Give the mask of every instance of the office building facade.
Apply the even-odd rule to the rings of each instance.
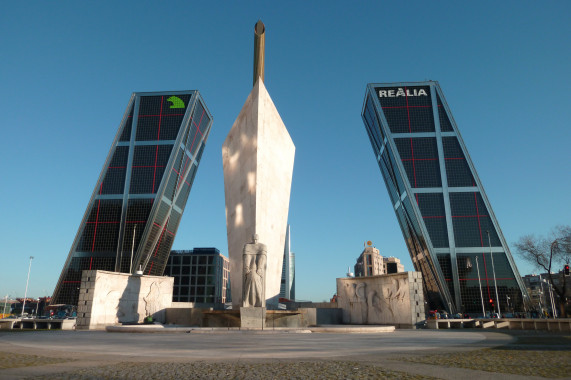
[[[517,310],[523,310],[523,298],[527,293],[483,187],[441,90],[436,81],[408,83],[371,84],[367,86],[362,115],[363,120],[415,269],[422,272],[426,298],[431,309],[445,309],[451,312],[482,312],[482,297],[488,311],[499,308],[506,311],[508,296]],[[479,277],[483,296],[480,296]]]
[[[286,232],[284,252],[281,281],[280,286],[280,293],[279,297],[284,298],[290,300],[295,300],[295,255],[290,249],[291,245],[290,230],[290,225],[288,224]]]
[[[192,250],[175,250],[171,251],[164,273],[165,276],[174,277],[173,302],[218,303],[225,303],[230,301],[229,292],[230,294],[229,274],[230,268],[228,258],[222,255],[218,249],[214,248],[195,248]]]
[[[132,273],[140,268],[146,275],[162,275],[164,270],[211,127],[212,119],[198,91],[180,91],[174,92],[135,93],[131,96],[125,113],[93,192],[55,289],[52,303],[77,305],[82,270],[97,270]]]
[[[386,275],[387,274],[391,274],[404,272],[404,265],[402,265],[399,259],[395,257],[383,257],[383,269]]]

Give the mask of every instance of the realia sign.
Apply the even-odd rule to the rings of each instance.
[[[425,89],[408,89],[404,89],[399,87],[398,90],[390,89],[392,90],[379,90],[379,96],[380,98],[387,97],[406,97],[427,96]]]

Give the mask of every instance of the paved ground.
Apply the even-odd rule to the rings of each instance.
[[[509,379],[571,376],[567,368],[571,362],[571,340],[569,336],[534,332],[490,332],[478,330],[398,330],[392,333],[354,334],[315,333],[311,334],[235,332],[201,334],[189,333],[115,333],[80,331],[21,331],[0,333],[0,379],[44,378],[81,379],[233,378],[238,379],[296,378],[318,378],[325,379],[348,378],[391,378],[410,379],[433,378],[455,379],[462,378]]]

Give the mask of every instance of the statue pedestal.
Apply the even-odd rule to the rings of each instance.
[[[258,329],[263,330],[265,326],[266,320],[266,307],[241,307],[240,310],[241,329]]]

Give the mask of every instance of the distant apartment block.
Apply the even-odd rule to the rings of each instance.
[[[360,254],[354,267],[355,277],[361,277],[381,275],[404,272],[404,267],[400,262],[400,260],[394,257],[382,257],[379,250],[373,246],[371,241],[365,242],[364,251]]]

